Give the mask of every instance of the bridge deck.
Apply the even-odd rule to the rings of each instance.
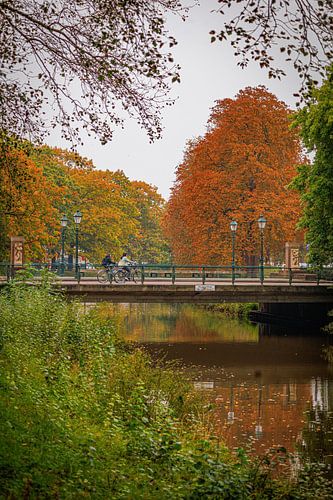
[[[257,282],[244,281],[233,286],[229,283],[211,282],[205,286],[199,282],[179,282],[173,285],[169,282],[157,281],[147,282],[143,285],[131,283],[121,284],[97,284],[96,281],[86,280],[78,284],[73,281],[63,281],[59,284],[64,293],[70,297],[80,297],[84,300],[91,302],[103,301],[118,302],[145,302],[214,303],[231,302],[288,303],[332,303],[333,308],[333,286],[326,284],[314,285],[310,283],[287,285],[278,281],[262,285]],[[203,290],[198,290],[196,285],[200,286]]]

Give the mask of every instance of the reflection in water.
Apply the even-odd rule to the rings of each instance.
[[[310,410],[307,414],[307,424],[303,432],[302,439],[299,448],[302,452],[312,463],[319,460],[321,462],[329,466],[332,473],[333,467],[332,440],[333,436],[333,417],[332,412],[321,413],[320,418],[314,421],[312,420],[313,416],[312,412]]]
[[[258,342],[258,327],[246,322],[242,322],[232,319],[224,319],[223,321],[213,313],[187,305],[153,304],[99,304],[100,314],[109,315],[115,317],[120,329],[129,341],[144,343],[166,342],[173,343],[189,343],[236,342]]]
[[[229,446],[234,447],[244,446],[251,441],[255,452],[263,452],[274,446],[284,446],[291,451],[301,448],[311,460],[320,458],[329,463],[333,455],[332,439],[333,379],[329,366],[322,356],[323,347],[328,343],[329,337],[321,334],[319,330],[302,335],[288,332],[285,327],[262,328],[248,323],[224,318],[194,306],[161,304],[128,304],[116,305],[104,304],[99,306],[102,314],[113,315],[126,338],[144,345],[155,356],[162,356],[168,359],[180,359],[193,375],[194,384],[197,389],[207,391],[215,403],[214,422],[217,431],[222,435]]]
[[[215,389],[214,397],[218,407],[216,414],[216,425],[231,447],[247,442],[254,437],[253,446],[256,452],[264,451],[273,446],[284,446],[289,450],[295,450],[297,443],[302,444],[304,440],[304,432],[308,427],[306,412],[315,404],[311,394],[311,387],[312,379],[308,382],[291,382],[283,384],[277,384],[271,383],[262,385],[253,383],[242,383],[228,387],[223,386]],[[326,401],[332,410],[332,401]],[[234,413],[231,421],[230,412]],[[326,410],[326,415],[330,412]]]

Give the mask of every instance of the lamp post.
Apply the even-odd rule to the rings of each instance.
[[[75,267],[75,271],[76,277],[78,277],[79,271],[79,265],[78,260],[79,254],[78,256],[79,242],[79,224],[81,223],[82,215],[80,211],[78,209],[74,215],[74,221],[76,225],[76,248]]]
[[[267,220],[261,215],[258,220],[258,224],[260,232],[260,281],[262,285],[264,281],[264,231]]]
[[[60,273],[62,277],[64,274],[65,267],[64,260],[64,253],[65,235],[65,231],[67,226],[68,220],[68,219],[65,214],[60,221],[62,229],[61,236],[62,243],[61,252],[61,264]]]
[[[234,284],[235,278],[235,238],[237,229],[237,225],[238,225],[236,221],[232,221],[230,224],[231,233],[232,237],[232,284]]]

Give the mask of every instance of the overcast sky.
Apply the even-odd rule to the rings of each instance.
[[[80,154],[92,159],[97,169],[122,170],[131,179],[142,180],[156,186],[161,194],[167,199],[175,177],[175,169],[182,159],[187,140],[204,134],[210,111],[216,100],[235,96],[239,90],[247,86],[263,85],[293,108],[296,100],[291,95],[298,90],[299,83],[296,73],[289,69],[288,77],[281,81],[269,80],[266,75],[255,63],[251,63],[247,69],[243,70],[237,67],[237,61],[227,42],[210,44],[209,30],[221,27],[222,15],[210,12],[218,3],[211,0],[202,0],[202,5],[192,8],[186,23],[174,16],[168,22],[168,30],[176,37],[178,44],[174,49],[175,60],[181,67],[181,83],[173,86],[172,96],[179,96],[174,106],[165,108],[163,115],[164,130],[162,139],[150,144],[144,131],[132,120],[127,120],[124,130],[116,130],[113,141],[105,146],[101,145],[97,139],[87,138],[84,145],[77,149]],[[49,144],[64,147],[69,147],[65,142],[51,136]]]

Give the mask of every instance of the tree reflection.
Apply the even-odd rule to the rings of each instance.
[[[316,378],[311,381],[312,395],[311,408],[304,413],[306,418],[304,427],[302,431],[301,438],[298,443],[298,448],[304,460],[311,462],[318,461],[330,467],[330,474],[333,478],[333,385],[333,381],[325,379]]]
[[[193,306],[184,304],[121,304],[113,305],[108,303],[96,306],[102,315],[108,314],[114,317],[118,327],[127,340],[139,342],[199,342],[203,343],[218,342],[258,342],[258,327],[247,322],[226,318]]]

